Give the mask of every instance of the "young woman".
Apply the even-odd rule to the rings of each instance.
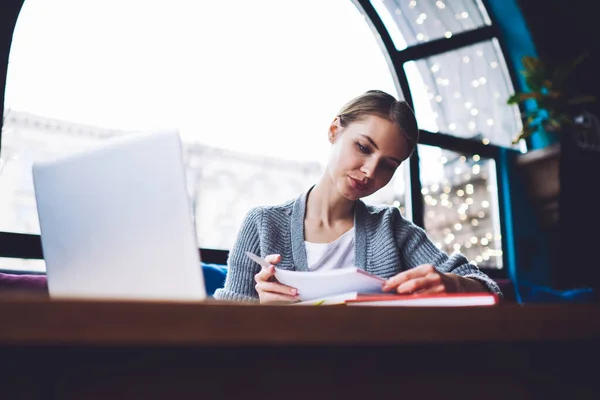
[[[497,284],[459,253],[449,256],[437,248],[422,229],[404,219],[396,207],[377,207],[366,205],[361,198],[372,194],[386,185],[402,162],[408,158],[416,146],[418,138],[418,128],[413,112],[407,104],[382,91],[368,91],[346,104],[329,126],[328,134],[331,150],[326,170],[319,182],[296,199],[281,205],[257,207],[249,211],[240,229],[237,240],[229,255],[229,270],[224,288],[215,293],[215,298],[226,300],[272,302],[293,302],[298,300],[298,290],[274,281],[274,265],[283,269],[303,271],[323,270],[356,266],[386,279],[383,290],[401,293],[427,293],[488,291],[501,294]],[[262,268],[245,255],[246,250],[265,258],[272,264],[269,268]]]

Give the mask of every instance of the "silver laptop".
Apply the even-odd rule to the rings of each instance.
[[[205,299],[206,294],[193,222],[190,202],[187,192],[181,140],[177,132],[136,134],[106,141],[96,147],[47,161],[33,162],[33,177],[50,298],[77,298],[192,301]]]

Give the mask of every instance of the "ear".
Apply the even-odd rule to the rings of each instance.
[[[330,125],[328,132],[328,136],[329,142],[333,144],[335,141],[341,130],[341,126],[339,117],[336,117],[332,122]]]

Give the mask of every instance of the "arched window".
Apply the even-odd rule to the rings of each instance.
[[[7,76],[2,143],[2,170],[0,174],[0,231],[39,234],[31,176],[31,161],[93,144],[101,140],[142,130],[178,129],[185,142],[189,191],[193,201],[199,247],[230,249],[241,221],[251,205],[286,202],[299,185],[306,190],[321,175],[328,150],[327,129],[342,104],[369,89],[381,89],[402,98],[384,53],[360,10],[349,0],[310,0],[291,3],[277,0],[218,2],[122,0],[25,0],[14,31]],[[403,204],[405,195],[404,172],[401,168],[389,188],[366,201]],[[214,178],[214,170],[229,169],[241,188],[265,187],[270,193],[227,189],[228,180]],[[44,269],[42,265],[0,258],[0,268]],[[219,224],[214,215],[230,215],[227,224]]]
[[[500,147],[517,147],[511,142],[521,128],[518,107],[506,105],[506,100],[513,91],[513,83],[506,64],[496,28],[483,2],[479,0],[361,0],[357,2],[372,22],[386,50],[404,96],[413,105],[422,133],[420,143],[411,160],[411,202],[415,223],[424,227],[437,246],[448,252],[460,251],[480,267],[497,270],[503,268],[505,255],[502,237],[503,227],[500,222],[497,164]]]
[[[321,175],[328,150],[326,130],[336,112],[348,99],[369,89],[382,89],[408,101],[413,106],[422,132],[417,150],[389,185],[366,202],[394,204],[428,232],[439,247],[449,252],[459,249],[482,268],[501,269],[505,263],[496,171],[500,147],[513,147],[512,139],[520,127],[517,107],[504,104],[513,87],[494,20],[481,0],[309,0],[293,3],[271,0],[216,2],[120,0],[26,0],[16,23],[8,68],[0,166],[0,231],[39,234],[30,174],[31,160],[87,146],[101,140],[141,130],[179,129],[185,143],[188,177],[200,246],[228,249],[246,210],[253,205],[283,202],[299,187],[307,188]],[[237,181],[243,181],[244,194],[224,186],[227,180],[215,179],[215,170],[233,169]],[[213,216],[230,210],[227,231],[212,235],[219,227]],[[0,259],[0,268],[33,268],[29,260],[19,267],[18,260]],[[214,195],[231,197],[215,202]],[[271,191],[266,197],[261,188]]]

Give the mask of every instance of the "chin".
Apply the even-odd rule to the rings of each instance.
[[[363,196],[358,196],[358,195],[346,192],[342,192],[341,194],[347,199],[351,201],[355,201],[361,198]]]
[[[355,201],[361,198],[367,196],[363,194],[355,190],[355,189],[344,184],[338,186],[338,190],[341,195],[345,198],[351,201]]]

